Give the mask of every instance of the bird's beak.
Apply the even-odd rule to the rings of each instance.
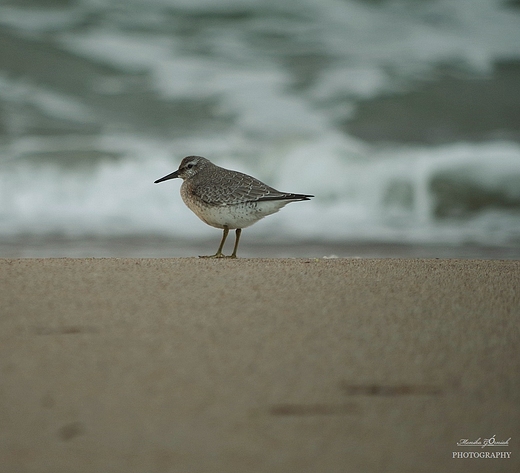
[[[178,178],[178,170],[172,173],[165,176],[155,181],[153,182],[155,183],[159,183],[168,180],[176,178]]]

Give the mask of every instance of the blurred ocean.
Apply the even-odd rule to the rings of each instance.
[[[176,169],[183,156],[198,153],[218,164],[254,175],[280,190],[316,195],[313,201],[293,204],[244,231],[240,255],[396,255],[520,257],[520,0],[0,0],[0,256],[175,256],[214,252],[222,233],[200,222],[183,204],[179,194],[180,180],[154,185],[152,181]]]

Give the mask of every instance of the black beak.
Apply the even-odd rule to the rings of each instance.
[[[159,183],[168,180],[176,178],[178,178],[178,170],[172,173],[165,176],[155,181],[153,182],[155,183]]]

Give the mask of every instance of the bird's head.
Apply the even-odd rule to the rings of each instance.
[[[209,160],[200,156],[188,156],[182,160],[178,169],[172,173],[165,176],[153,182],[158,183],[168,180],[172,179],[177,178],[187,179],[193,177],[205,167],[211,164]]]

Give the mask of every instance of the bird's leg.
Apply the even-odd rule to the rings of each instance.
[[[226,256],[222,253],[222,251],[223,247],[229,232],[229,228],[226,226],[224,226],[223,235],[218,249],[216,253],[217,254],[205,256],[199,256],[202,258],[222,258]]]
[[[237,256],[237,250],[241,234],[241,230],[239,227],[235,232],[236,234],[234,247],[233,252],[229,257],[232,258],[236,258]]]

